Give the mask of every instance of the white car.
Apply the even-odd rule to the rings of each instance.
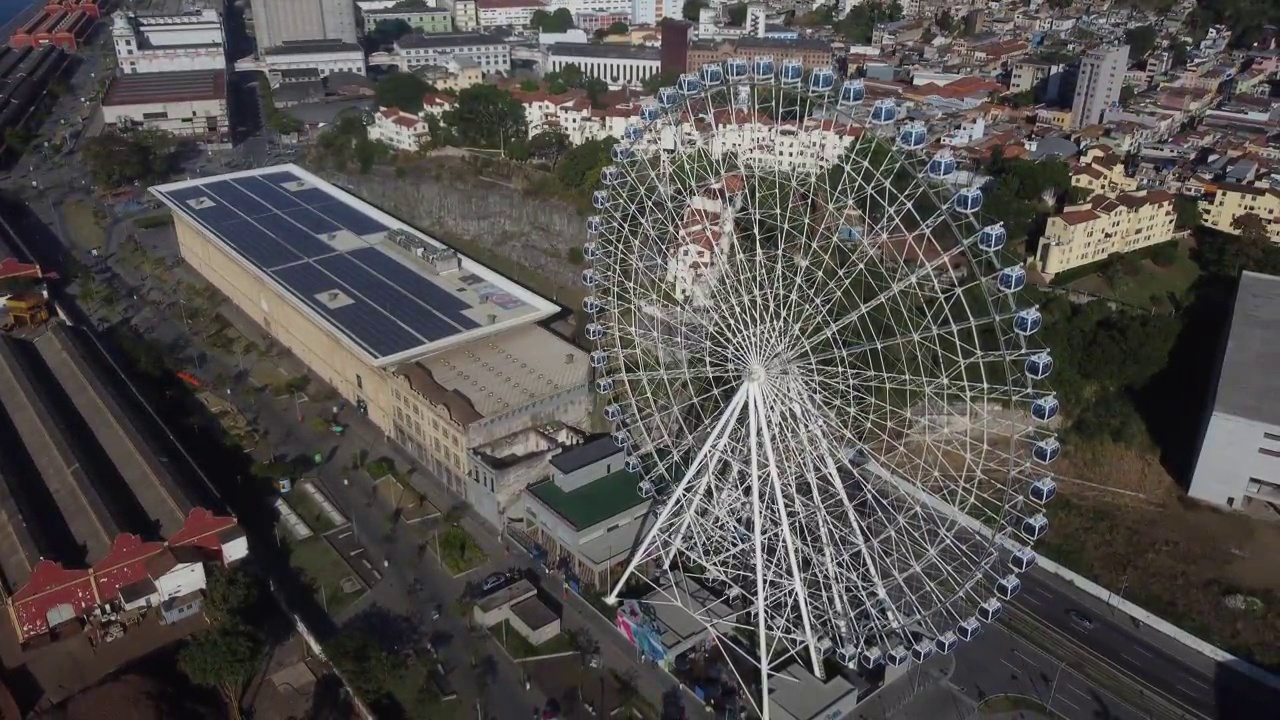
[[[483,592],[487,593],[499,588],[506,584],[508,578],[506,574],[502,573],[492,573],[484,579],[481,588]]]

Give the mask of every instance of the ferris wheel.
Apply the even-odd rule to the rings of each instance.
[[[838,81],[833,72],[760,57],[708,65],[661,90],[615,147],[594,196],[583,276],[597,390],[641,495],[652,498],[652,512],[610,601],[647,583],[650,602],[679,605],[722,635],[733,630],[758,676],[744,679],[767,689],[780,665],[797,659],[822,678],[827,659],[867,670],[904,666],[952,651],[996,618],[1036,556],[1029,547],[1048,530],[1043,507],[1057,492],[1048,467],[1061,451],[1053,430],[1059,404],[1045,384],[1054,361],[1035,341],[1042,315],[1018,296],[1028,279],[1000,223],[982,218],[982,190],[947,149],[931,150],[930,129],[889,100],[872,100],[860,79]]]

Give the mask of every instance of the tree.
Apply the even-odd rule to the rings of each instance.
[[[203,609],[206,618],[213,626],[235,626],[244,624],[253,609],[261,600],[259,585],[254,577],[243,571],[234,571],[218,568],[209,574]]]
[[[878,0],[868,0],[867,2],[854,6],[847,15],[835,24],[835,30],[848,41],[860,44],[870,42],[876,24],[884,22],[893,22],[903,18],[902,6],[896,2],[882,2]]]
[[[1127,107],[1130,102],[1137,93],[1137,90],[1132,85],[1126,84],[1121,87],[1119,95],[1119,103],[1123,106]]]
[[[1155,47],[1158,40],[1158,33],[1152,25],[1141,25],[1124,30],[1125,43],[1129,45],[1129,58],[1131,62],[1146,57]]]
[[[944,35],[949,35],[955,28],[955,22],[954,17],[949,10],[944,10],[939,13],[935,19],[935,24],[938,28],[939,32]]]
[[[432,7],[424,0],[400,0],[391,7],[394,9],[426,9]]]
[[[586,80],[583,86],[592,107],[597,109],[603,107],[602,97],[609,91],[607,83],[597,77],[593,77]]]
[[[151,184],[165,179],[170,172],[177,143],[171,134],[150,130],[120,129],[107,131],[84,142],[81,146],[81,151],[96,182],[103,187],[117,187],[132,183]]]
[[[367,703],[377,703],[388,694],[388,683],[399,670],[393,657],[385,651],[366,633],[354,628],[344,628],[328,644],[325,649],[329,659],[342,674],[345,680],[355,694]]]
[[[746,3],[734,3],[724,7],[724,11],[727,25],[741,27],[745,25],[746,18],[748,13],[748,7]]]
[[[598,181],[600,170],[611,162],[610,151],[617,140],[612,138],[601,140],[595,140],[584,143],[568,151],[555,169],[556,177],[566,189],[583,192],[593,189]]]
[[[682,8],[682,17],[686,20],[693,22],[697,22],[700,16],[701,10],[709,6],[708,0],[686,0]]]
[[[228,627],[217,627],[197,636],[180,651],[178,661],[179,667],[185,675],[197,684],[217,689],[228,703],[233,718],[239,719],[241,715],[240,707],[244,684],[258,668],[262,653],[262,645],[259,638],[241,629]]]
[[[373,28],[367,32],[367,36],[374,49],[389,45],[414,32],[413,27],[406,21],[402,19],[394,19],[390,20],[380,20],[375,23]]]
[[[1231,228],[1239,234],[1242,240],[1260,242],[1264,242],[1269,239],[1265,222],[1257,213],[1244,213],[1235,217],[1231,223]]]
[[[561,158],[569,151],[571,145],[568,135],[559,128],[541,130],[529,140],[527,148],[531,158],[550,164],[553,170]]]
[[[526,92],[537,92],[541,87],[537,81],[530,79],[522,80],[519,86],[520,90]]]
[[[1198,200],[1184,196],[1180,196],[1175,199],[1175,229],[1192,229],[1199,226],[1202,222],[1202,216]]]
[[[622,21],[618,21],[611,24],[606,30],[606,34],[611,35],[624,35],[630,32],[630,28],[628,24]]]
[[[678,79],[679,73],[668,71],[652,75],[643,81],[642,88],[646,93],[653,94],[657,92],[661,87],[667,87],[674,86]]]
[[[445,113],[444,122],[452,131],[461,145],[472,147],[503,149],[510,141],[527,139],[527,126],[523,106],[507,91],[492,85],[482,84],[463,89],[459,94],[454,109]]]
[[[423,110],[424,96],[431,88],[430,84],[420,77],[412,73],[403,72],[389,73],[378,81],[375,87],[375,97],[377,104],[381,107],[390,107],[397,108],[405,112],[415,114]]]
[[[1235,279],[1241,271],[1248,270],[1269,274],[1280,274],[1280,247],[1272,243],[1265,237],[1260,238],[1254,233],[1237,237],[1219,233],[1206,233],[1198,240],[1194,260],[1206,275]]]
[[[1189,52],[1188,45],[1182,39],[1175,39],[1169,46],[1171,68],[1178,68],[1186,66]]]
[[[530,27],[545,33],[562,33],[574,27],[574,19],[568,8],[559,8],[550,14],[543,10],[538,10],[533,12],[530,19]]]

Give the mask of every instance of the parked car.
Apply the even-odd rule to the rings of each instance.
[[[431,618],[433,620],[438,620],[442,616],[443,612],[443,605],[438,603],[432,607]]]
[[[508,576],[506,573],[496,572],[487,576],[484,580],[481,587],[482,591],[486,593],[490,592],[499,588],[506,584],[508,580]]]

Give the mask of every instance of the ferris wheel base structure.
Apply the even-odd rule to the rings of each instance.
[[[898,121],[906,113],[890,100],[869,101],[863,83],[769,58],[729,59],[681,77],[627,127],[593,197],[583,275],[596,384],[628,468],[643,475],[636,492],[654,499],[654,516],[608,600],[637,580],[654,586],[648,602],[682,607],[727,639],[720,645],[750,660],[743,687],[760,687],[759,710],[767,718],[770,682],[779,666],[796,660],[822,679],[830,661],[859,672],[892,674],[975,637],[1020,587],[1017,576],[1036,562],[1031,546],[1049,529],[1043,506],[1057,493],[1049,466],[1062,451],[1051,425],[1061,408],[1046,383],[1053,356],[1035,343],[1042,316],[1019,298],[1028,278],[1001,223],[983,217],[981,188],[960,186],[961,167],[946,148],[936,149],[926,123]],[[707,589],[730,609],[711,619],[676,583]]]

